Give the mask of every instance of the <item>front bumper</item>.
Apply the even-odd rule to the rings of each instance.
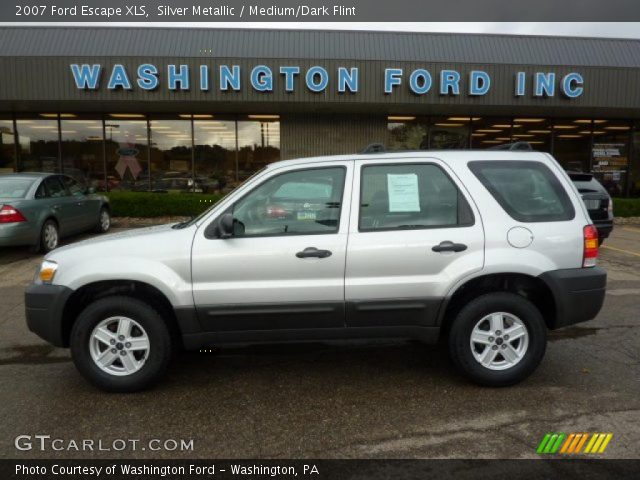
[[[550,329],[555,329],[581,322],[587,321],[596,317],[600,310],[604,301],[607,275],[603,269],[598,267],[590,268],[565,269],[547,272],[539,277],[544,281],[551,291],[555,301],[556,318]]]
[[[66,347],[67,344],[64,333],[63,316],[64,307],[73,290],[67,287],[58,285],[44,285],[32,284],[27,287],[25,294],[25,299],[26,319],[28,328],[42,338],[52,344],[59,347]]]

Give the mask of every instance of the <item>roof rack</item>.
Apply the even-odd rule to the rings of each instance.
[[[493,146],[488,148],[488,150],[496,150],[519,151],[533,151],[531,144],[525,141],[517,141],[517,142]],[[364,148],[360,153],[362,154],[381,153],[389,152],[383,143],[371,143]],[[401,153],[407,152],[412,150],[400,150]],[[418,151],[429,151],[429,149],[422,149]]]
[[[494,146],[489,148],[489,150],[498,150],[521,151],[533,151],[531,144],[525,141],[520,141],[512,143]]]
[[[379,153],[386,152],[385,144],[381,143],[371,143],[364,148],[361,153],[364,154],[375,153]]]

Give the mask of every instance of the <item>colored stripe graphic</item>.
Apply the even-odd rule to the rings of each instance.
[[[577,454],[581,453],[588,454],[603,454],[614,435],[611,433],[573,433],[567,434],[566,433],[546,433],[536,450],[538,454],[553,454],[557,453],[564,454]]]

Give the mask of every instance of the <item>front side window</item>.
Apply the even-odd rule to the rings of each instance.
[[[275,176],[260,185],[234,205],[233,210],[236,237],[272,235],[289,235],[335,233],[338,231],[345,176],[345,170],[342,166],[294,171]]]
[[[562,185],[549,168],[540,162],[532,161],[474,161],[469,163],[470,169],[501,206],[513,219],[523,222],[543,222],[571,220],[576,215],[571,201]]]
[[[368,166],[362,168],[359,231],[366,231],[464,226],[473,224],[473,215],[468,204],[456,186],[439,166],[432,164],[390,165]]]

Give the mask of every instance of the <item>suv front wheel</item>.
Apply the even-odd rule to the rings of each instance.
[[[540,312],[530,301],[516,294],[505,292],[497,292],[481,296],[468,303],[457,315],[450,330],[449,341],[450,355],[455,364],[473,380],[480,384],[490,386],[508,386],[522,381],[532,373],[543,358],[546,348],[546,325]]]
[[[171,357],[172,348],[170,333],[162,317],[149,305],[135,298],[124,296],[111,296],[97,300],[84,309],[74,324],[71,333],[70,344],[73,361],[80,373],[92,383],[103,390],[115,392],[131,392],[141,390],[150,386],[159,380],[165,372]]]

